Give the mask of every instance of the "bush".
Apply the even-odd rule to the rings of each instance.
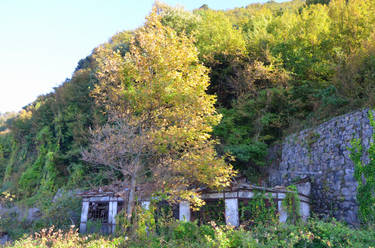
[[[77,226],[79,225],[81,209],[81,199],[74,196],[72,192],[61,191],[60,197],[53,199],[53,195],[49,195],[41,192],[26,200],[15,203],[4,200],[13,196],[7,192],[3,192],[0,201],[3,207],[7,207],[9,209],[0,217],[0,233],[8,234],[11,239],[16,239],[21,237],[25,234],[37,232],[45,228],[48,228],[53,225],[57,228],[63,230],[69,230],[72,225]],[[28,214],[29,206],[37,207],[40,211],[40,216],[30,220],[27,218]]]
[[[72,228],[68,231],[64,232],[61,230],[56,230],[53,226],[48,229],[44,229],[39,232],[29,236],[25,236],[21,239],[16,241],[8,246],[14,248],[31,248],[35,247],[44,248],[69,248],[73,247],[77,248],[90,247],[110,248],[119,247],[123,244],[124,240],[123,238],[114,238],[112,239],[108,237],[98,236],[80,236],[77,229]]]
[[[74,196],[73,192],[69,192],[63,191],[60,197],[56,199],[54,199],[49,202],[49,206],[42,209],[43,215],[41,222],[43,223],[43,227],[47,227],[53,225],[60,229],[68,229],[72,225],[78,226],[80,221],[81,205],[81,199]]]
[[[316,220],[311,220],[304,224],[297,225],[279,224],[265,225],[261,224],[254,226],[248,231],[241,228],[235,229],[231,227],[217,225],[215,224],[198,226],[196,222],[169,221],[166,227],[169,231],[161,233],[148,232],[147,238],[140,238],[135,235],[130,236],[122,234],[115,236],[110,236],[92,235],[80,236],[74,228],[64,232],[53,228],[45,229],[34,235],[24,237],[8,247],[81,247],[166,247],[223,248],[269,248],[273,247],[298,248],[318,248],[341,247],[372,247],[375,242],[375,230],[360,230],[352,229],[339,222],[333,220],[329,222],[325,222]]]

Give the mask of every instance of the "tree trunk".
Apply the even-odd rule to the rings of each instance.
[[[131,221],[132,213],[133,213],[133,209],[135,201],[135,195],[136,177],[136,173],[134,173],[131,177],[131,183],[129,195],[127,210],[127,218],[129,222]]]

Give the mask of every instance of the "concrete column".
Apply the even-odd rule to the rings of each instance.
[[[309,203],[303,202],[302,200],[308,201],[308,198],[304,197],[306,196],[309,197],[311,192],[311,184],[308,180],[307,182],[299,184],[297,184],[297,191],[305,196],[299,196],[300,200],[301,200],[300,205],[300,213],[302,220],[306,222],[307,220],[310,216],[310,207]]]
[[[300,214],[303,221],[306,222],[310,216],[310,208],[309,204],[305,202],[301,202],[300,205]]]
[[[80,233],[86,233],[87,229],[87,222],[89,207],[89,203],[88,199],[83,199],[82,205],[81,218],[80,229]]]
[[[190,207],[190,203],[186,201],[184,201],[179,203],[179,220],[184,221],[190,221],[191,216]]]
[[[278,196],[278,205],[279,221],[281,223],[285,223],[287,220],[287,212],[282,205],[282,200],[285,199],[285,193],[279,193]]]
[[[149,210],[150,208],[150,201],[142,201],[141,203],[141,207],[145,210]]]
[[[108,208],[108,224],[110,229],[109,232],[114,233],[116,228],[116,224],[117,206],[117,201],[110,199],[109,205]]]
[[[226,224],[228,225],[235,226],[239,226],[239,212],[238,203],[238,199],[225,199],[225,212]]]
[[[109,201],[108,214],[108,230],[107,230],[103,229],[106,231],[103,232],[113,233],[113,227],[112,223],[113,219],[113,205],[111,201]],[[102,224],[102,226],[102,230],[104,227]]]

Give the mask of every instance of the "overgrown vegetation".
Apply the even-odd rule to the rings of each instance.
[[[364,224],[371,225],[375,223],[375,142],[374,144],[375,136],[375,132],[373,132],[372,139],[370,143],[368,151],[368,164],[364,159],[364,151],[362,146],[362,142],[360,138],[354,139],[351,142],[351,146],[349,149],[351,153],[350,157],[354,164],[354,176],[358,184],[357,191],[357,200],[359,204],[359,216],[361,220]],[[375,122],[373,114],[373,110],[369,110],[368,114],[370,122],[371,127],[375,129]]]
[[[124,31],[113,36],[110,41],[94,49],[91,55],[79,61],[73,76],[49,94],[39,97],[16,115],[8,114],[0,115],[0,171],[1,191],[7,191],[14,195],[16,201],[25,205],[40,207],[44,215],[48,215],[48,203],[59,188],[72,189],[105,185],[113,182],[103,166],[90,166],[81,159],[81,150],[89,147],[89,129],[103,126],[108,120],[108,107],[114,105],[121,109],[118,98],[127,97],[142,104],[133,104],[133,115],[143,112],[136,106],[153,108],[152,104],[163,102],[163,113],[191,113],[194,108],[180,109],[176,112],[165,110],[175,110],[179,103],[187,103],[198,91],[186,91],[187,71],[207,67],[210,74],[191,79],[204,78],[201,90],[211,95],[208,106],[197,106],[196,116],[200,116],[207,125],[199,135],[190,137],[187,147],[182,142],[177,146],[172,145],[177,140],[166,140],[164,135],[160,135],[159,154],[173,148],[176,156],[171,159],[181,158],[183,152],[200,151],[199,158],[206,156],[205,166],[215,159],[210,155],[217,153],[217,158],[229,153],[236,160],[232,162],[235,169],[255,183],[260,183],[265,172],[267,148],[287,134],[301,128],[319,123],[336,115],[360,108],[373,106],[375,93],[375,47],[375,0],[308,0],[294,0],[289,2],[277,3],[272,1],[224,11],[216,11],[204,6],[191,12],[157,3],[158,12],[162,28],[170,30],[165,38],[175,42],[173,49],[186,40],[193,42],[185,47],[195,52],[185,53],[190,64],[184,64],[182,58],[172,49],[166,62],[178,68],[168,75],[168,66],[161,68],[163,73],[157,75],[155,70],[147,71],[142,66],[128,67],[123,65],[133,58],[144,58],[135,56],[136,47],[145,49],[153,43],[148,39],[149,44],[131,42],[138,31]],[[184,127],[190,129],[190,125],[180,125],[180,129],[171,129],[181,119],[176,114],[174,122],[164,123],[158,119],[166,134],[173,131],[179,135]],[[204,152],[193,149],[196,140],[215,144],[216,151]],[[205,108],[209,106],[212,119],[205,119],[197,113]],[[147,93],[147,87],[140,87],[133,82],[153,83],[156,88]],[[156,102],[150,102],[145,98],[139,98],[137,90],[143,90],[144,96],[151,96]],[[210,173],[211,177],[201,178],[205,184],[212,183],[214,173]],[[187,185],[187,178],[177,177],[179,184]],[[367,166],[355,175],[368,175]],[[211,167],[199,167],[199,172],[207,172]],[[221,121],[213,108],[213,104],[222,116]],[[147,59],[167,58],[158,56],[151,56]],[[112,67],[102,67],[110,60]],[[102,99],[97,96],[99,87],[102,94]],[[144,63],[154,65],[145,58]],[[179,68],[177,62],[187,66]],[[223,160],[215,160],[223,166]],[[173,61],[173,55],[180,60]],[[174,181],[165,181],[171,185]],[[191,175],[194,180],[199,177]]]
[[[0,220],[0,231],[1,235],[7,234],[12,240],[19,239],[26,233],[33,233],[47,227],[55,226],[64,231],[69,230],[72,225],[78,226],[80,222],[81,204],[81,200],[75,196],[70,192],[60,192],[60,196],[54,199],[50,198],[42,199],[37,199],[40,201],[34,206],[39,208],[40,212],[35,219],[30,219],[29,213],[19,202],[15,203],[13,200],[13,196],[6,192],[1,195],[1,206],[4,208],[8,208],[8,211],[3,211]]]
[[[239,212],[240,224],[249,228],[251,228],[255,225],[263,224],[264,225],[269,225],[278,224],[279,220],[277,212],[277,204],[272,197],[272,193],[265,193],[261,191],[255,191],[252,199],[242,200],[239,201]]]
[[[300,220],[301,216],[300,215],[300,200],[298,196],[298,193],[297,188],[295,185],[291,185],[286,188],[289,192],[286,193],[285,199],[283,199],[282,204],[287,213],[288,218],[287,221],[288,222],[292,224],[297,224]]]
[[[328,223],[314,220],[310,220],[306,225],[289,225],[285,224],[263,225],[254,226],[249,230],[244,230],[243,228],[235,229],[225,226],[219,226],[213,223],[210,225],[198,225],[193,222],[168,221],[163,223],[158,230],[151,228],[144,229],[145,226],[140,226],[138,231],[132,236],[125,235],[103,237],[98,235],[79,236],[75,229],[68,232],[57,231],[52,228],[43,230],[39,233],[28,237],[24,237],[8,247],[47,247],[57,247],[61,248],[68,247],[146,247],[154,248],[159,247],[191,247],[212,248],[216,247],[225,248],[269,248],[273,247],[298,248],[306,247],[310,248],[349,247],[373,247],[375,240],[375,232],[372,230],[354,230],[345,226],[334,220]]]

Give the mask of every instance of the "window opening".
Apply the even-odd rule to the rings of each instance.
[[[108,222],[109,202],[90,202],[88,216],[88,220],[96,221],[100,221],[102,223],[108,223]]]

